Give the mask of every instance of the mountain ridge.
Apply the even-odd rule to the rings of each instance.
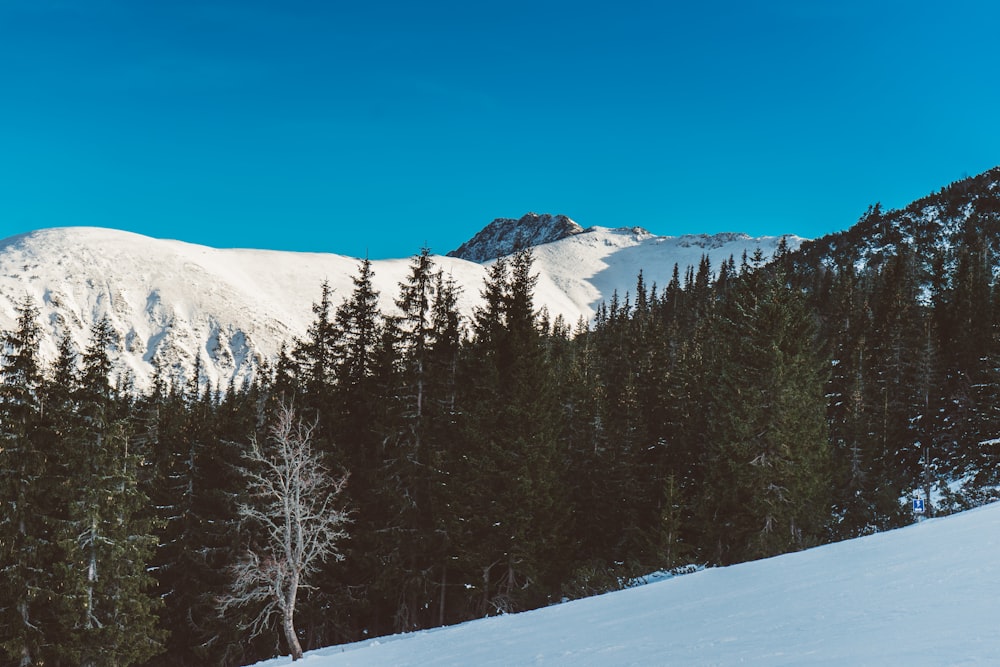
[[[67,335],[78,352],[86,348],[92,323],[107,316],[119,340],[114,356],[116,374],[143,389],[150,384],[155,359],[169,370],[176,381],[182,381],[200,359],[205,383],[216,386],[245,381],[276,358],[282,344],[292,345],[313,320],[312,303],[318,299],[322,282],[329,281],[337,304],[350,295],[360,260],[345,255],[248,249],[220,249],[169,239],[156,239],[131,232],[95,227],[57,227],[19,234],[0,241],[0,330],[15,327],[17,304],[28,295],[40,310],[42,360],[54,360],[59,339]],[[539,275],[535,304],[568,321],[589,320],[601,301],[633,289],[640,268],[649,282],[667,283],[674,264],[693,266],[707,253],[715,267],[732,255],[760,246],[769,256],[780,237],[751,238],[747,235],[660,237],[640,228],[594,228],[535,246],[535,270]],[[435,264],[462,287],[458,309],[468,317],[476,306],[489,263],[435,255]],[[372,261],[382,312],[393,313],[399,284],[408,273],[410,258]]]
[[[921,271],[926,274],[931,272],[934,260],[948,262],[953,259],[954,251],[978,235],[984,239],[990,263],[994,266],[1000,265],[1000,165],[977,175],[956,181],[899,209],[883,209],[879,203],[872,205],[855,224],[846,229],[804,243],[794,258],[797,269],[805,271],[817,270],[821,267],[831,269],[848,265],[878,267],[890,257],[898,255],[901,249],[907,249],[919,259]]]

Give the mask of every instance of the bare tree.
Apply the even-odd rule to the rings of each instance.
[[[346,485],[347,475],[335,478],[323,465],[311,445],[316,424],[305,425],[289,404],[281,404],[265,444],[254,438],[245,456],[248,464],[243,470],[251,501],[240,505],[239,512],[242,519],[262,528],[264,544],[249,550],[232,568],[231,590],[219,600],[220,613],[248,605],[262,605],[256,617],[244,626],[255,636],[263,632],[274,615],[280,614],[283,629],[293,660],[302,658],[302,650],[294,626],[294,615],[298,590],[307,586],[307,579],[325,561],[343,559],[337,545],[347,534],[343,527],[349,520],[348,513],[336,506],[337,498]]]

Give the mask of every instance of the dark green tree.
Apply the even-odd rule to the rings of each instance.
[[[43,664],[51,654],[51,644],[56,638],[46,633],[51,631],[54,600],[58,585],[51,565],[58,556],[52,537],[54,507],[53,502],[57,481],[48,457],[41,427],[43,407],[41,391],[42,375],[37,356],[40,333],[37,309],[29,296],[18,305],[17,329],[3,333],[0,363],[0,523],[0,650],[12,664],[25,665]]]
[[[64,433],[60,448],[69,464],[68,513],[60,544],[65,554],[64,595],[69,599],[72,616],[73,643],[65,653],[80,665],[128,665],[142,662],[162,650],[163,633],[157,626],[158,601],[150,594],[154,582],[147,570],[156,544],[145,508],[148,502],[138,485],[140,463],[131,444],[132,433],[126,414],[127,404],[110,385],[111,363],[109,352],[118,342],[109,321],[103,318],[94,325],[73,401],[78,417],[76,428]]]
[[[431,358],[436,336],[434,310],[436,278],[429,250],[425,248],[411,261],[410,270],[395,302],[400,314],[391,320],[398,350],[398,373],[394,374],[396,386],[388,392],[393,398],[392,411],[384,425],[386,448],[381,472],[381,489],[388,512],[388,522],[381,532],[383,554],[386,561],[379,583],[385,597],[394,598],[393,625],[395,631],[408,631],[433,624],[432,610],[438,598],[440,555],[440,536],[435,532],[432,499],[434,480],[431,464],[435,445],[431,432],[431,421],[436,415],[437,390]]]
[[[458,493],[450,535],[456,559],[462,566],[465,583],[478,599],[469,602],[479,614],[539,606],[559,589],[559,578],[565,570],[568,518],[567,495],[562,473],[564,460],[559,445],[559,414],[544,334],[540,329],[532,295],[537,277],[531,273],[532,257],[530,250],[523,250],[512,256],[508,275],[506,260],[498,260],[490,270],[483,293],[485,303],[475,314],[474,336],[465,373],[471,386],[466,389],[463,448],[453,458],[452,491]]]
[[[306,332],[306,337],[297,343],[294,354],[298,366],[297,373],[298,381],[305,405],[300,408],[310,413],[318,413],[328,408],[335,381],[336,346],[339,338],[338,331],[334,321],[334,313],[332,301],[333,291],[328,282],[324,281],[321,287],[320,301],[311,305],[315,317]]]
[[[827,362],[817,351],[815,326],[801,293],[788,287],[783,272],[763,269],[758,255],[751,270],[745,273],[715,322],[716,337],[711,343],[711,357],[708,363],[713,383],[701,409],[707,413],[702,447],[705,473],[699,511],[707,550],[712,562],[729,563],[769,556],[817,544],[822,539],[830,512],[825,386]]]

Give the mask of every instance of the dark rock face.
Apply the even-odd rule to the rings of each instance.
[[[495,219],[468,241],[455,250],[448,253],[449,256],[476,262],[486,262],[512,253],[522,247],[531,247],[555,241],[584,232],[582,227],[564,215],[557,215],[528,213],[519,219],[505,218]]]

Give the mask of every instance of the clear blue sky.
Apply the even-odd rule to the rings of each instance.
[[[997,47],[1000,6],[993,2],[904,0],[637,2],[408,1],[106,0],[2,0],[0,15],[0,237],[53,225],[100,225],[216,246],[326,251],[375,258],[408,256],[427,243],[436,253],[452,250],[495,217],[518,217],[528,211],[568,214],[583,225],[641,225],[658,234],[733,231],[814,236],[847,228],[875,201],[896,208],[962,177],[1000,165],[1000,92]]]

